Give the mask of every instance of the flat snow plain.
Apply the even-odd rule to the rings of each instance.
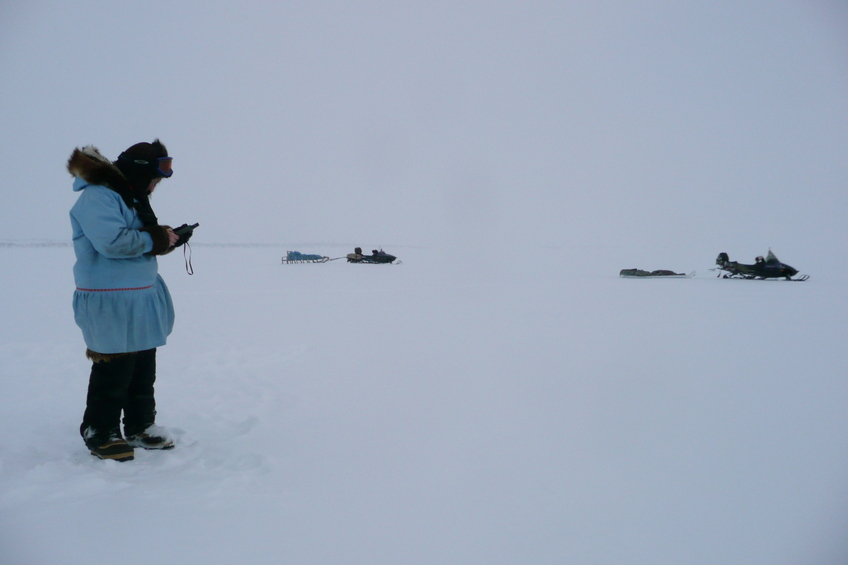
[[[71,309],[73,252],[71,246],[0,246],[2,306],[0,352],[0,562],[9,565],[116,563],[121,564],[563,564],[728,565],[844,563],[848,555],[848,350],[846,344],[848,273],[829,270],[825,261],[786,260],[813,278],[802,283],[720,280],[711,271],[713,256],[687,264],[628,264],[557,249],[538,260],[498,252],[454,256],[435,249],[386,246],[404,262],[389,266],[347,264],[343,259],[319,265],[281,265],[286,249],[342,257],[351,246],[193,246],[194,277],[186,275],[181,252],[160,259],[160,270],[172,291],[177,312],[176,330],[159,353],[158,422],[173,431],[178,447],[170,452],[138,452],[133,463],[102,462],[89,455],[78,436],[89,367]],[[691,280],[625,280],[617,270],[633,267],[699,271]]]

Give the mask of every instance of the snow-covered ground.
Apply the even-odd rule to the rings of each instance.
[[[709,270],[714,256],[695,257],[688,262],[623,263],[600,250],[549,249],[533,260],[508,250],[447,255],[435,248],[385,246],[404,262],[393,266],[353,265],[340,260],[320,265],[281,265],[280,258],[288,248],[340,257],[361,241],[347,246],[194,246],[194,276],[186,276],[181,252],[159,260],[177,307],[177,325],[168,345],[159,350],[158,420],[178,437],[171,452],[138,452],[132,463],[103,462],[89,455],[78,436],[89,367],[71,309],[73,251],[70,247],[0,246],[2,308],[0,351],[0,562],[6,565],[145,564],[676,564],[730,565],[844,563],[848,556],[848,353],[845,346],[848,275],[798,257],[777,256],[813,277],[805,283],[720,280]],[[622,267],[700,271],[694,279],[628,280],[617,277]]]

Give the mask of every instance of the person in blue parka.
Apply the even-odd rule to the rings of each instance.
[[[155,423],[154,383],[156,378],[156,348],[165,344],[174,324],[174,309],[169,291],[158,271],[157,256],[166,254],[189,239],[176,235],[170,227],[159,224],[148,199],[160,181],[172,175],[172,159],[159,139],[151,143],[138,143],[125,150],[116,161],[110,162],[93,145],[74,150],[68,162],[67,169],[75,178],[72,189],[80,194],[70,213],[76,262],[73,269],[76,287],[73,299],[74,315],[87,347],[87,356],[92,362],[86,406],[80,433],[92,454],[103,459],[125,461],[133,458],[133,448],[168,449],[175,445]],[[120,427],[123,412],[123,437]]]

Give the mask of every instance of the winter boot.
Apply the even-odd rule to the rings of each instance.
[[[113,432],[105,436],[97,435],[91,427],[84,431],[84,440],[92,455],[104,460],[127,461],[134,459],[134,450],[117,432]]]
[[[173,441],[169,439],[162,429],[154,425],[149,427],[143,432],[136,434],[127,436],[127,443],[133,447],[137,447],[149,450],[163,450],[172,449],[175,445]]]

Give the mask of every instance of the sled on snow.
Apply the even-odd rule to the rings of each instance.
[[[694,271],[688,274],[675,272],[670,270],[659,270],[649,271],[633,268],[635,269],[622,269],[620,272],[620,276],[626,278],[689,278],[694,277],[696,273]]]
[[[287,251],[286,256],[282,258],[282,264],[307,263],[324,263],[330,260],[329,257],[316,254],[305,254],[298,251]]]
[[[778,279],[783,279],[791,281],[804,281],[809,279],[809,275],[803,274],[793,279],[798,273],[796,269],[779,261],[769,248],[768,255],[764,258],[760,256],[756,257],[754,264],[744,264],[729,260],[727,252],[721,252],[716,259],[717,266],[714,270],[719,270],[719,278],[731,278],[755,280]]]

